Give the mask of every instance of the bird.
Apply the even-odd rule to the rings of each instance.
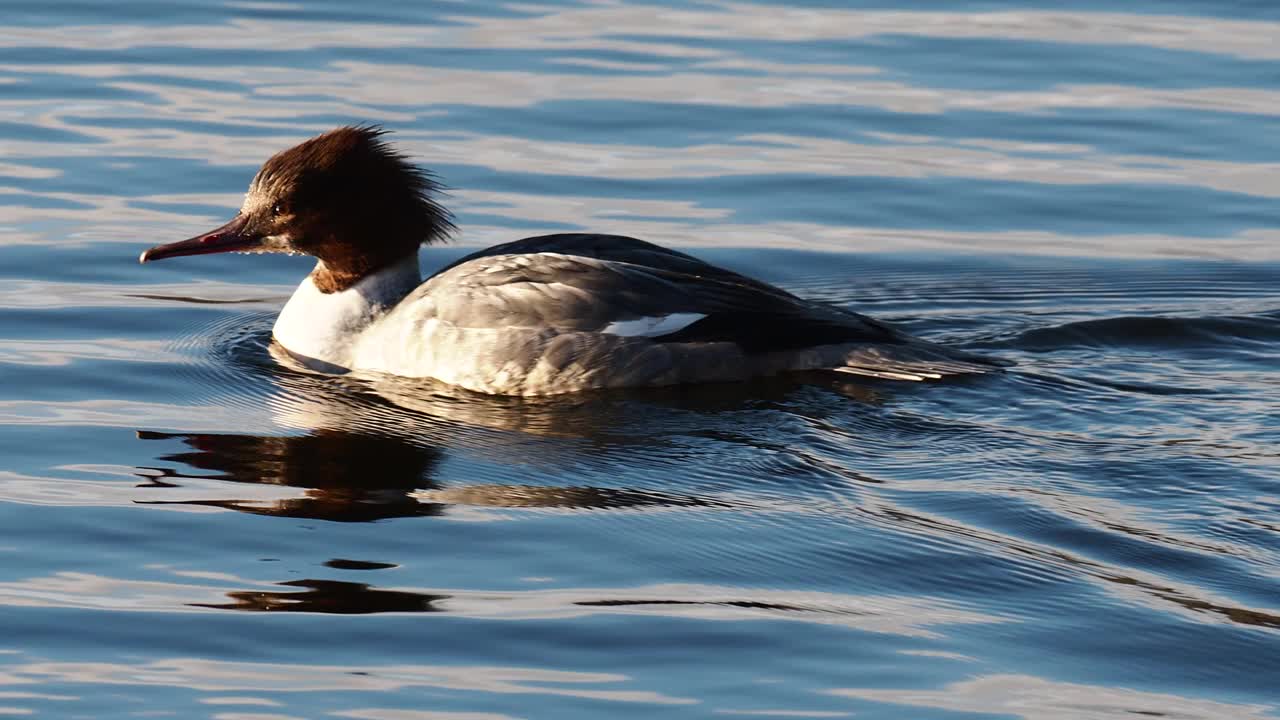
[[[1010,363],[924,340],[876,319],[837,306],[807,300],[768,283],[707,263],[690,255],[632,237],[590,233],[561,233],[520,239],[473,252],[423,279],[418,257],[421,245],[445,241],[457,230],[451,213],[440,203],[445,190],[438,178],[391,145],[385,128],[368,124],[337,127],[271,156],[252,179],[239,212],[227,224],[189,239],[153,247],[141,253],[140,262],[223,252],[304,254],[317,261],[280,312],[272,330],[274,341],[299,363],[321,372],[389,375],[431,379],[478,393],[519,396],[553,395],[603,389],[730,381],[797,371],[825,370],[879,379],[917,382],[997,372]]]

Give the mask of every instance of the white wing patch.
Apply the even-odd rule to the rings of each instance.
[[[614,335],[630,337],[656,337],[678,331],[706,317],[706,314],[692,313],[676,313],[668,315],[640,318],[632,320],[613,322],[603,328],[600,332]]]

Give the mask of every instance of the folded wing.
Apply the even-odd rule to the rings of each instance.
[[[662,247],[623,236],[575,234],[531,238],[491,248],[459,260],[430,279],[421,292],[435,299],[434,317],[464,328],[552,328],[564,332],[587,332],[646,338],[660,344],[729,344],[747,356],[775,355],[815,348],[840,348],[822,355],[824,368],[854,374],[902,380],[927,380],[949,375],[991,372],[1000,362],[920,340],[871,318],[844,309],[801,299],[783,290]],[[813,362],[814,353],[806,353],[804,362]]]

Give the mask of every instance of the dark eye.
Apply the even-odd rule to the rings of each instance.
[[[285,207],[283,203],[276,202],[273,206],[271,210],[273,216],[279,216],[285,213]]]

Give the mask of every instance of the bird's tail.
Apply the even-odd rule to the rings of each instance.
[[[837,372],[876,378],[909,381],[929,381],[955,376],[993,373],[1015,364],[1011,361],[976,354],[924,341],[913,341],[900,344],[883,344],[865,345],[851,351],[844,358],[845,364],[831,369]]]

